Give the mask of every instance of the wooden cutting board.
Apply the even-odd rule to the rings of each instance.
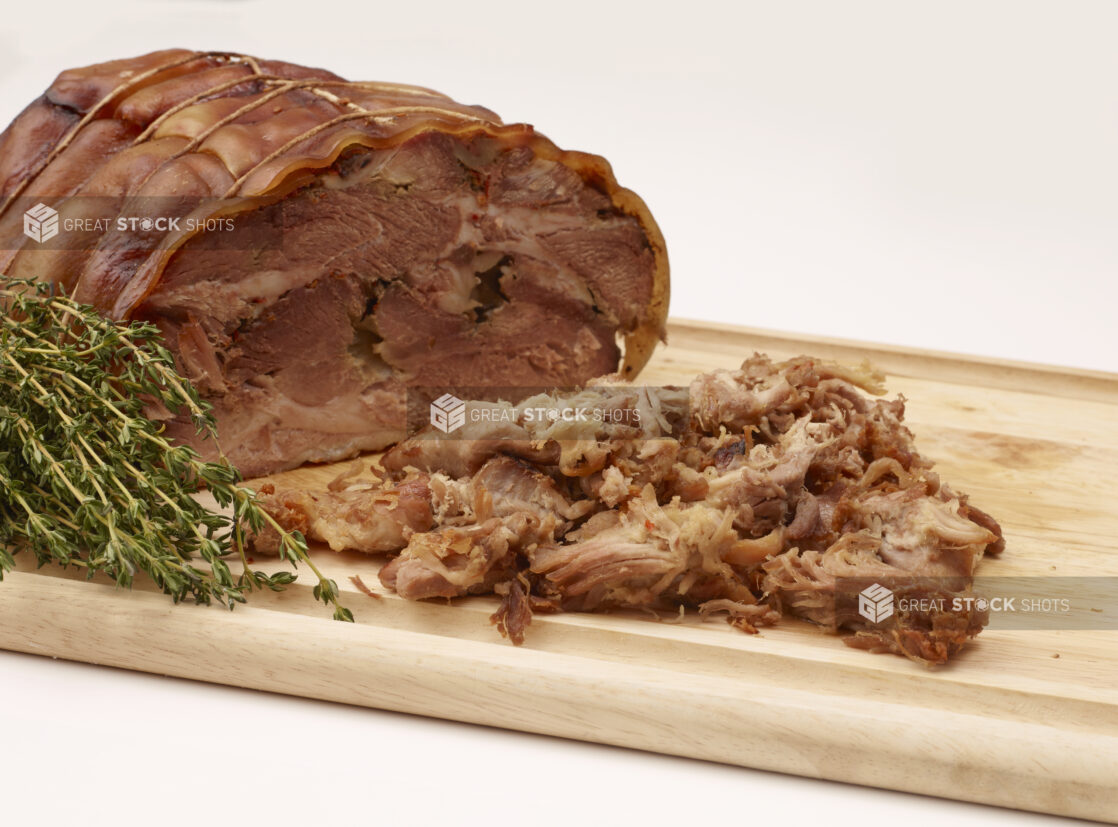
[[[659,622],[638,614],[543,616],[534,621],[523,648],[503,642],[487,619],[495,604],[490,598],[419,604],[404,602],[378,586],[378,559],[318,550],[315,560],[337,580],[358,623],[334,623],[310,595],[311,582],[299,583],[281,595],[259,595],[236,612],[180,605],[148,589],[127,593],[69,572],[24,566],[0,585],[0,647],[150,672],[630,747],[808,776],[1118,823],[1118,633],[1114,631],[986,631],[950,666],[930,670],[898,657],[860,652],[795,620],[750,637],[718,621]],[[889,390],[909,398],[908,419],[923,453],[936,460],[942,476],[1003,522],[1009,548],[1001,559],[984,561],[980,575],[1118,575],[1118,521],[1114,477],[1118,464],[1118,376],[678,321],[641,381],[678,384],[711,367],[733,367],[756,349],[780,357],[802,353],[856,363],[867,357],[889,374]],[[329,465],[289,473],[286,480],[322,486],[340,470]],[[353,574],[382,595],[371,600],[349,582]]]

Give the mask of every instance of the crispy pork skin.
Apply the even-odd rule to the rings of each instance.
[[[751,632],[790,613],[841,635],[853,647],[900,654],[924,663],[944,663],[985,626],[985,612],[939,609],[969,590],[980,558],[1005,548],[997,522],[940,481],[903,423],[904,399],[875,399],[865,393],[883,394],[882,377],[867,366],[850,369],[802,356],[780,363],[756,354],[737,368],[699,375],[686,390],[594,386],[572,395],[541,395],[518,404],[473,402],[506,415],[469,424],[455,437],[440,437],[428,428],[396,446],[382,458],[387,479],[379,491],[361,494],[395,502],[424,478],[430,494],[432,527],[412,532],[405,547],[382,569],[381,581],[407,598],[448,597],[494,592],[502,599],[493,621],[513,642],[521,642],[534,612],[628,608],[674,612],[690,607]],[[871,623],[840,596],[850,583],[876,582],[894,587],[899,609],[887,624]],[[266,505],[291,527],[323,524],[353,496],[342,492],[301,501],[311,509],[291,514],[288,499],[266,498]],[[602,410],[640,409],[639,424],[607,418],[579,425],[519,415],[527,410],[585,408],[594,398]],[[385,515],[386,533],[397,536],[398,519]],[[375,553],[383,548],[372,541],[359,549]]]
[[[404,393],[408,386],[575,386],[603,373],[636,376],[663,333],[668,301],[668,268],[663,239],[643,201],[618,184],[602,157],[561,150],[526,124],[505,125],[487,108],[462,105],[428,89],[396,84],[348,82],[327,71],[229,53],[170,50],[65,72],[0,135],[0,271],[58,284],[111,317],[147,319],[160,325],[182,370],[213,403],[224,453],[248,476],[385,447],[404,435]],[[179,227],[140,233],[94,228],[45,246],[22,234],[23,205],[43,202],[71,219],[111,205],[113,214],[172,212]],[[192,427],[172,420],[171,433],[213,456],[216,446],[198,444]],[[208,221],[222,220],[221,231],[190,229]]]

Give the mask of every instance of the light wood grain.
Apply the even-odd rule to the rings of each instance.
[[[444,603],[408,603],[378,587],[379,559],[318,550],[315,561],[337,580],[359,623],[332,623],[302,582],[280,595],[262,595],[236,612],[171,604],[147,587],[126,593],[60,570],[33,571],[26,561],[0,588],[0,647],[133,669],[663,752],[809,776],[1118,823],[1118,631],[986,631],[948,668],[928,670],[897,657],[868,655],[795,620],[750,637],[714,621],[657,622],[637,613],[545,616],[535,619],[523,648],[503,643],[487,620],[495,605],[488,597]],[[805,352],[856,363],[867,357],[889,372],[889,390],[904,393],[918,444],[950,482],[1003,521],[1009,548],[1002,559],[984,562],[982,575],[1118,575],[1118,518],[1111,479],[1118,462],[1118,376],[689,323],[672,325],[670,347],[659,352],[641,379],[649,383],[684,382],[703,369],[734,366],[755,349],[782,356]],[[340,468],[312,467],[283,475],[283,481],[323,486]],[[356,573],[382,597],[370,600],[348,581]]]

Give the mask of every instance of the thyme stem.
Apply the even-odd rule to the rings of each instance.
[[[306,565],[317,580],[314,597],[333,607],[335,619],[352,621],[351,612],[339,604],[337,583],[325,577],[309,557],[303,535],[286,531],[258,505],[255,492],[240,485],[240,475],[222,454],[216,462],[206,462],[189,447],[172,443],[146,411],[161,408],[189,419],[201,434],[216,441],[215,423],[209,406],[178,371],[154,324],[117,323],[43,285],[0,275],[0,581],[19,553],[32,553],[40,565],[50,562],[86,568],[88,578],[101,571],[126,588],[140,571],[173,599],[235,606],[257,589],[281,590],[297,579],[293,572],[267,573],[250,568],[246,537],[267,527],[279,533],[281,558],[294,566]],[[208,511],[194,496],[205,489],[232,515]],[[239,559],[244,571],[235,579],[226,560]]]

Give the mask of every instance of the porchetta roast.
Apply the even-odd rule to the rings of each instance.
[[[66,71],[0,135],[0,272],[57,284],[111,318],[155,321],[181,368],[213,404],[223,449],[247,476],[384,447],[402,438],[407,386],[575,386],[607,372],[636,376],[663,332],[668,300],[668,267],[663,238],[642,199],[618,185],[607,162],[598,156],[561,150],[526,124],[506,125],[487,108],[463,105],[428,89],[396,84],[346,81],[331,72],[237,54],[173,50]],[[196,438],[188,424],[170,421],[171,432],[188,442]],[[48,239],[51,210],[59,215],[58,234]],[[31,220],[47,222],[48,231],[27,232]]]
[[[663,239],[647,208],[598,156],[561,150],[525,124],[506,125],[493,113],[411,85],[346,81],[330,72],[236,54],[172,50],[65,72],[0,135],[0,272],[55,285],[109,317],[158,324],[180,369],[214,406],[222,450],[247,477],[394,446],[379,460],[363,459],[322,492],[262,484],[261,503],[280,524],[336,549],[388,555],[379,581],[404,598],[417,600],[498,594],[494,623],[517,644],[539,612],[625,609],[722,615],[747,632],[792,613],[841,634],[855,646],[942,664],[984,627],[986,611],[939,608],[969,592],[979,559],[1004,547],[998,523],[936,476],[903,423],[904,399],[883,400],[880,374],[805,357],[776,362],[758,353],[734,369],[702,373],[685,388],[640,388],[631,383],[665,332],[669,271]],[[460,417],[452,428],[415,430],[406,401],[453,390]],[[207,455],[218,450],[166,410],[153,410],[173,435]],[[861,599],[897,599],[887,614],[838,600],[851,580]],[[262,530],[252,541],[265,554],[279,536]]]

